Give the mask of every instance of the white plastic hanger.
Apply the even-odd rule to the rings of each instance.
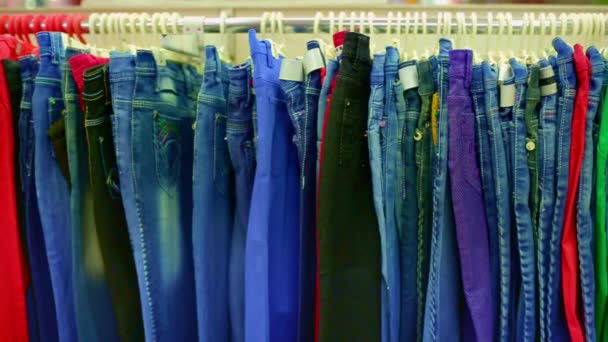
[[[493,28],[494,20],[492,12],[488,12],[486,16],[487,18],[487,38],[486,42],[487,50],[487,59],[491,65],[496,65],[496,61],[494,58],[496,43],[497,38],[495,37]],[[499,34],[500,32],[500,26],[499,28]]]

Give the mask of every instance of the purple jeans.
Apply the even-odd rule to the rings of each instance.
[[[488,230],[481,187],[481,179],[475,144],[475,117],[470,89],[472,74],[472,50],[452,50],[449,54],[448,133],[448,164],[453,207],[454,213],[463,287],[466,307],[463,323],[463,331],[466,341],[492,341],[494,334],[494,325],[490,302],[492,300],[490,278]]]

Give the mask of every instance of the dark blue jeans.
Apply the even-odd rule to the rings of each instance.
[[[53,342],[58,340],[57,322],[54,298],[48,261],[36,196],[36,187],[34,171],[34,164],[35,142],[32,106],[34,87],[34,79],[38,73],[38,60],[36,56],[30,55],[21,58],[19,62],[22,82],[22,97],[20,106],[21,110],[18,123],[20,144],[19,158],[23,197],[26,219],[25,218],[28,257],[33,291],[34,311],[29,317],[35,317],[34,327],[37,331],[34,335],[44,336],[46,341]],[[29,339],[33,339],[31,331]]]
[[[228,341],[231,333],[229,315],[229,261],[234,217],[233,212],[234,195],[233,174],[226,137],[227,118],[226,114],[227,76],[215,47],[207,46],[205,50],[206,59],[202,85],[198,98],[198,106],[194,131],[193,192],[192,243],[196,289],[196,303],[198,323],[198,335],[200,341]]]
[[[316,176],[315,165],[317,153],[317,120],[319,97],[321,89],[320,71],[318,69],[309,71],[304,77],[304,82],[285,80],[280,81],[281,87],[286,96],[288,113],[295,131],[294,142],[297,148],[299,165],[300,197],[299,237],[300,241],[298,312],[298,341],[313,341],[314,327],[316,260],[316,240],[315,236],[316,224]],[[320,53],[318,41],[310,41],[307,45],[308,50]]]
[[[228,149],[234,173],[235,195],[234,225],[230,250],[230,269],[229,278],[230,294],[229,298],[232,335],[232,342],[243,342],[245,338],[245,251],[248,221],[256,167],[255,148],[253,142],[254,137],[253,122],[253,113],[255,101],[251,87],[251,66],[248,62],[242,65],[228,68],[229,81],[226,136],[227,136]]]
[[[440,109],[438,114],[438,141],[433,150],[433,214],[430,268],[425,313],[424,341],[459,341],[461,329],[460,324],[460,308],[462,288],[460,278],[460,272],[451,197],[448,191],[449,187],[448,170],[448,115],[447,106],[448,86],[449,52],[452,48],[451,42],[446,39],[441,39],[438,60],[438,77],[440,104]]]
[[[576,87],[576,77],[572,57],[573,49],[562,40],[558,38],[553,40],[553,45],[558,54],[554,61],[557,68],[558,89],[559,89],[557,108],[556,173],[556,186],[555,205],[551,235],[549,243],[549,267],[547,297],[548,314],[547,318],[548,340],[553,341],[569,341],[569,334],[566,326],[561,287],[561,243],[564,217],[565,201],[567,196],[569,165],[571,123]]]
[[[41,220],[54,295],[59,337],[60,341],[77,341],[76,320],[74,308],[74,293],[72,269],[72,241],[70,213],[70,197],[67,183],[55,158],[49,137],[48,130],[55,121],[63,120],[62,113],[64,106],[61,77],[61,66],[65,60],[65,53],[60,33],[41,32],[36,35],[40,49],[40,67],[35,82],[32,104],[35,138],[35,154],[34,171],[37,190],[38,206]]]
[[[194,122],[196,94],[200,88],[201,80],[193,67],[169,61],[161,65],[157,64],[152,51],[138,50],[136,60],[136,74],[131,123],[131,140],[134,194],[135,208],[138,215],[137,229],[130,229],[131,241],[137,241],[133,247],[138,275],[143,304],[142,311],[146,340],[156,341],[197,340],[197,327],[195,289],[192,252],[192,179],[193,133],[192,126]]]

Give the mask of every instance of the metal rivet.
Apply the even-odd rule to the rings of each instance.
[[[345,103],[346,106],[350,106],[350,104],[351,104],[349,100],[346,100]]]
[[[532,151],[535,150],[535,143],[532,141],[528,141],[526,144],[526,148],[528,151]]]
[[[423,137],[421,132],[417,130],[414,135],[413,138],[415,141],[419,141],[422,140],[422,136]]]
[[[192,125],[192,130],[195,130],[197,126],[197,122],[195,121]]]

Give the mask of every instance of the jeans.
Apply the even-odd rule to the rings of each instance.
[[[397,231],[399,235],[399,245],[400,257],[399,261],[401,282],[400,327],[399,340],[416,340],[417,332],[418,306],[420,302],[418,298],[419,290],[418,285],[422,286],[423,269],[418,259],[418,240],[419,236],[418,223],[418,204],[416,146],[415,135],[417,128],[421,107],[421,101],[418,89],[412,85],[403,83],[398,79],[389,84],[393,89],[392,93],[395,98],[397,116],[398,120],[398,130],[396,146],[396,181],[392,187],[397,190],[394,195],[396,200],[395,204],[396,212]],[[400,63],[399,68],[411,68],[416,71],[416,60]],[[393,149],[391,145],[387,145],[387,149]]]
[[[88,69],[84,74],[83,98],[85,105],[85,123],[88,151],[89,178],[93,199],[93,209],[98,240],[104,265],[106,278],[119,336],[121,341],[143,341],[144,335],[139,292],[132,249],[123,207],[112,130],[111,116],[113,116],[109,85],[108,65],[104,64]]]
[[[551,224],[554,208],[555,195],[556,131],[556,113],[557,95],[555,91],[547,90],[555,85],[554,71],[548,61],[543,59],[539,63],[541,74],[540,82],[545,86],[541,88],[541,103],[539,115],[538,143],[539,175],[539,186],[542,190],[540,194],[538,229],[537,257],[539,304],[539,319],[540,341],[547,341],[547,326],[547,288],[549,261],[548,255],[551,230]]]
[[[248,220],[250,209],[256,166],[255,148],[253,144],[253,113],[255,100],[251,87],[251,65],[247,62],[242,65],[229,68],[229,82],[226,132],[229,154],[234,172],[235,196],[234,225],[230,250],[229,280],[230,292],[229,300],[230,320],[232,331],[232,342],[243,342],[245,338],[245,251]]]
[[[296,146],[292,142],[294,131],[289,118],[285,98],[280,89],[279,76],[282,60],[273,57],[270,42],[257,40],[255,30],[249,30],[249,43],[254,66],[254,82],[258,119],[257,165],[251,203],[246,245],[245,272],[245,340],[250,341],[293,341],[297,339],[299,246],[299,206],[298,158]]]
[[[370,94],[370,73],[372,65],[369,52],[369,38],[359,33],[347,32],[345,38],[342,60],[326,128],[328,133],[324,142],[324,157],[320,178],[318,225],[319,244],[320,304],[320,342],[339,341],[366,341],[375,342],[381,340],[381,260],[379,231],[374,209],[374,197],[372,191],[369,148],[366,139],[366,119],[368,115],[368,101]]]
[[[536,296],[535,291],[536,287],[535,280],[535,248],[532,222],[529,204],[530,182],[526,144],[527,135],[524,115],[525,111],[528,74],[527,67],[512,58],[510,62],[515,78],[515,104],[513,108],[513,131],[511,150],[512,155],[513,193],[513,206],[517,235],[521,281],[521,288],[518,300],[516,331],[515,336],[517,340],[534,342],[536,335]]]
[[[386,112],[385,101],[385,84],[384,86],[386,54],[374,54],[370,82],[369,113],[367,127],[367,133],[373,195],[374,205],[378,224],[381,247],[381,270],[382,274],[381,285],[381,313],[382,335],[383,340],[387,339],[390,333],[389,329],[390,309],[388,305],[389,297],[389,281],[388,260],[388,242],[386,224],[385,205],[386,207],[384,187],[385,188],[383,157],[382,150],[383,141],[381,133],[381,126],[386,125],[384,114]]]
[[[485,99],[485,109],[488,126],[488,132],[491,160],[490,164],[494,180],[494,186],[496,197],[496,208],[498,232],[499,284],[498,315],[497,340],[502,341],[511,341],[509,336],[511,331],[510,318],[512,309],[511,286],[511,209],[510,192],[508,184],[507,153],[498,104],[498,84],[496,71],[492,68],[488,62],[482,62],[482,69]]]
[[[81,98],[77,83],[82,84],[84,70],[94,65],[89,59],[93,59],[93,55],[85,55],[81,51],[68,48],[66,52],[66,61],[64,66],[63,92],[65,104],[65,124],[69,164],[70,170],[71,198],[72,248],[73,257],[72,266],[74,289],[76,318],[79,340],[104,341],[118,338],[116,322],[106,277],[104,261],[101,253],[99,235],[96,225],[94,209],[94,198],[89,175],[90,167],[87,148],[87,136],[84,125],[85,119],[83,109],[80,104]]]
[[[535,64],[528,66],[528,78],[524,117],[527,135],[525,147],[526,149],[529,172],[530,184],[530,188],[529,205],[531,214],[531,218],[535,244],[538,240],[538,217],[540,202],[540,190],[538,185],[539,179],[538,152],[537,148],[538,144],[538,139],[540,100],[541,93],[540,92],[539,83],[540,67]]]
[[[227,117],[225,67],[221,62],[215,46],[205,46],[205,69],[198,99],[198,106],[194,131],[193,192],[192,245],[196,288],[198,329],[199,341],[228,341],[231,333],[229,315],[229,280],[230,248],[234,223],[234,195],[233,172],[226,137]]]
[[[565,201],[567,193],[570,152],[570,130],[576,84],[576,78],[572,58],[572,47],[568,46],[563,40],[557,38],[552,41],[557,54],[556,60],[559,91],[557,107],[558,118],[556,148],[556,186],[555,205],[549,249],[549,271],[547,285],[547,305],[548,309],[547,324],[548,333],[547,338],[551,341],[558,341],[569,340],[563,309],[563,300],[561,290],[561,242],[564,217]]]
[[[463,334],[467,340],[482,341],[492,340],[493,335],[493,324],[491,312],[491,293],[488,236],[488,231],[481,186],[481,179],[475,147],[475,115],[470,91],[472,68],[472,50],[454,50],[449,52],[449,69],[448,124],[449,131],[448,156],[449,173],[457,239],[460,259],[462,280],[466,309]]]
[[[595,300],[595,278],[592,246],[593,226],[593,218],[591,212],[591,201],[593,189],[594,150],[593,128],[601,97],[601,93],[604,76],[604,61],[596,48],[590,46],[587,50],[587,54],[591,67],[590,85],[586,121],[584,154],[577,205],[577,235],[583,305],[583,320],[586,341],[596,341]]]
[[[423,341],[427,342],[444,341],[460,341],[460,319],[459,308],[461,299],[460,270],[458,259],[454,222],[454,216],[449,192],[448,169],[448,86],[449,52],[452,48],[451,40],[441,39],[438,60],[438,74],[440,110],[437,115],[437,143],[434,147],[433,154],[433,214],[431,248],[429,279],[425,310],[425,324],[423,336]]]
[[[55,121],[63,119],[61,115],[64,107],[61,85],[61,66],[65,60],[61,33],[40,32],[36,35],[40,49],[40,65],[38,74],[36,78],[32,104],[35,139],[35,151],[34,172],[37,189],[38,207],[41,220],[54,295],[59,337],[60,341],[77,341],[76,320],[74,308],[74,292],[71,263],[72,259],[70,211],[70,198],[67,184],[55,159],[47,132],[49,128]]]
[[[497,201],[492,164],[493,156],[490,142],[489,125],[489,114],[486,110],[489,106],[486,102],[486,97],[484,88],[483,65],[474,65],[472,68],[471,83],[471,91],[475,115],[475,132],[480,175],[481,179],[481,188],[483,191],[483,200],[488,231],[489,258],[490,296],[490,321],[496,325],[498,316],[497,306],[500,290],[499,238],[498,233]]]
[[[391,46],[386,48],[386,59],[384,65],[384,103],[385,107],[383,120],[385,124],[380,126],[382,153],[382,174],[383,180],[385,227],[386,244],[383,248],[383,253],[386,253],[386,262],[387,298],[383,302],[383,313],[387,314],[383,330],[383,341],[399,341],[401,301],[401,294],[400,255],[409,253],[415,257],[415,247],[408,248],[401,245],[397,222],[397,214],[401,213],[396,210],[398,190],[397,173],[397,155],[401,152],[397,145],[401,131],[399,125],[396,103],[396,96],[403,97],[403,92],[402,88],[395,89],[395,85],[399,63],[399,53],[396,48]],[[415,284],[415,261],[409,271],[411,271],[411,284]],[[405,299],[410,301],[410,308],[415,309],[415,298],[406,295]],[[412,294],[415,294],[415,287],[411,286]],[[416,240],[409,240],[408,243],[412,243]]]
[[[192,125],[194,120],[196,92],[200,89],[200,77],[191,66],[176,63],[169,61],[158,66],[151,51],[139,50],[136,57],[136,76],[132,109],[131,128],[132,168],[135,206],[138,217],[136,229],[130,229],[131,241],[137,241],[133,247],[143,305],[142,310],[146,340],[156,341],[183,340],[193,341],[197,338],[195,288],[193,271],[191,231],[192,215],[192,172],[193,138]]]
[[[36,187],[34,171],[35,141],[32,106],[34,87],[34,79],[38,71],[39,66],[37,57],[32,55],[22,57],[19,61],[23,88],[20,107],[21,111],[19,119],[19,130],[20,148],[19,155],[23,195],[25,207],[25,225],[29,266],[33,290],[35,323],[36,333],[30,332],[30,339],[34,340],[36,335],[45,336],[45,341],[53,342],[58,340],[57,322],[54,297],[46,249],[36,195]]]
[[[318,102],[317,119],[317,180],[319,176],[319,170],[322,139],[323,139],[323,129],[325,113],[331,96],[331,85],[333,80],[339,69],[339,65],[338,61],[334,59],[329,59],[326,65],[325,74],[321,88]]]
[[[416,99],[406,102],[406,118],[418,116],[417,125],[412,137],[415,143],[416,183],[415,188],[417,192],[417,246],[416,267],[417,271],[416,282],[417,299],[416,310],[416,341],[422,341],[426,295],[428,281],[432,216],[432,188],[431,151],[433,144],[431,129],[431,116],[435,115],[431,106],[432,97],[436,90],[433,80],[431,61],[419,61],[417,65],[418,81],[419,107],[416,103]],[[414,109],[420,108],[419,114],[412,112],[408,116],[407,103],[411,103]],[[404,96],[409,99],[411,89],[408,89]]]
[[[314,341],[314,327],[316,263],[316,180],[315,164],[317,153],[317,114],[321,84],[319,69],[311,70],[304,77],[304,82],[285,80],[280,81],[281,88],[286,95],[288,113],[295,131],[293,139],[297,149],[299,165],[300,192],[299,233],[300,247],[298,285],[298,341]],[[307,45],[309,52],[319,48],[319,42],[310,40]],[[306,65],[306,56],[303,64]]]

